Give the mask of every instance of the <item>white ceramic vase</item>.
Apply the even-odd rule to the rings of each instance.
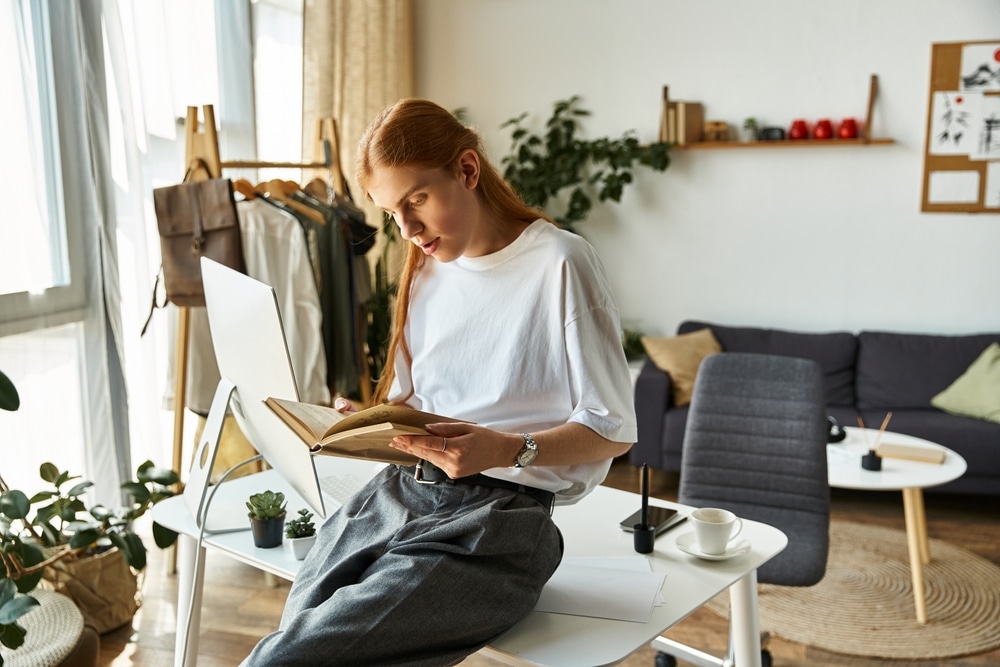
[[[289,547],[295,559],[299,560],[303,560],[316,539],[316,535],[306,537],[298,538],[286,538],[285,542]]]

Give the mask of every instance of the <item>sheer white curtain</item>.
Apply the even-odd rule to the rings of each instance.
[[[183,133],[176,124],[187,105],[214,104],[223,127],[220,140],[240,143],[240,157],[251,157],[253,118],[249,18],[250,1],[217,0],[218,8],[201,0],[100,0],[92,2],[47,2],[43,0],[8,0],[0,14],[7,82],[15,67],[19,85],[31,83],[40,67],[52,71],[39,90],[53,93],[53,124],[46,125],[38,103],[29,97],[17,126],[7,126],[8,132],[25,134],[31,159],[4,156],[31,184],[16,194],[26,203],[53,197],[63,217],[35,216],[53,224],[65,219],[65,242],[55,245],[54,256],[80,254],[81,260],[66,271],[68,286],[81,288],[79,300],[20,317],[5,304],[19,300],[31,307],[42,301],[41,289],[6,284],[5,275],[24,276],[15,263],[50,232],[11,215],[0,217],[0,304],[0,367],[15,383],[23,400],[20,411],[0,414],[0,472],[10,484],[31,490],[41,488],[37,465],[46,460],[94,481],[98,502],[116,503],[119,484],[147,457],[164,466],[170,463],[172,413],[162,408],[171,322],[161,311],[145,337],[138,336],[150,303],[153,279],[159,266],[159,242],[152,205],[152,189],[181,181],[183,174]],[[27,46],[40,25],[50,32],[40,61]],[[226,49],[227,59],[215,56],[227,39],[244,47]],[[220,100],[220,80],[229,80],[232,93]],[[235,116],[237,131],[228,136],[225,129]],[[41,164],[54,165],[55,177],[45,174]],[[27,131],[34,124],[41,132]]]

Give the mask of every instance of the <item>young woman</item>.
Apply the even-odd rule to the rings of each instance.
[[[552,503],[573,503],[603,481],[613,458],[627,452],[636,436],[631,384],[620,339],[619,315],[605,273],[593,249],[581,237],[562,230],[523,204],[486,157],[478,135],[432,102],[407,98],[384,110],[373,121],[358,146],[357,178],[363,192],[394,219],[404,240],[411,242],[400,282],[387,369],[376,390],[376,398],[463,420],[428,426],[429,435],[398,437],[392,445],[423,460],[415,467],[389,466],[325,523],[290,591],[279,630],[263,639],[245,663],[257,665],[445,665],[458,663],[527,615],[562,557],[561,537],[551,518]]]

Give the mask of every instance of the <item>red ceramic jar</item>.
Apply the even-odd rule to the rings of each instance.
[[[856,120],[853,118],[848,117],[848,118],[843,119],[838,129],[838,136],[843,139],[850,139],[858,137],[858,128]]]
[[[833,138],[834,135],[832,123],[829,119],[822,119],[817,122],[813,132],[813,137],[818,140],[824,140]]]
[[[787,137],[791,140],[800,140],[807,139],[809,135],[808,129],[805,120],[799,119],[793,120]]]

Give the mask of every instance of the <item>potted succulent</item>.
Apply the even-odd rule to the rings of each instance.
[[[298,560],[303,560],[316,538],[315,526],[312,521],[313,515],[308,509],[303,508],[298,511],[298,516],[288,520],[285,526],[285,537],[294,557]]]
[[[745,132],[745,141],[750,142],[757,141],[758,137],[759,127],[757,119],[751,116],[744,119],[742,128]]]
[[[246,504],[249,512],[254,543],[258,548],[272,548],[281,545],[287,504],[283,493],[267,490],[250,496]]]

